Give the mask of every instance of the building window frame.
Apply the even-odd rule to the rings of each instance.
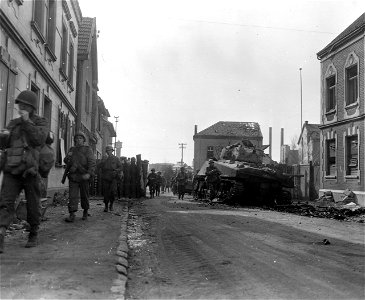
[[[60,57],[60,67],[59,71],[63,78],[63,81],[67,80],[67,66],[68,38],[68,31],[66,23],[65,23],[63,19],[62,24],[62,30],[61,41],[61,45],[60,52],[61,50]]]
[[[214,147],[212,146],[207,146],[207,159],[210,159],[214,157]]]
[[[55,54],[55,46],[57,19],[57,0],[48,0],[47,11],[47,28],[46,41],[45,48],[48,53],[53,61],[54,61],[58,60]]]
[[[34,0],[33,3],[33,14],[31,24],[31,26],[35,32],[41,43],[44,44],[46,41],[45,37],[46,27],[46,1],[44,0]]]
[[[350,108],[358,105],[359,101],[359,64],[359,59],[354,52],[353,52],[348,55],[345,66],[344,73],[345,83],[344,81],[345,89],[345,108]]]
[[[360,175],[360,162],[359,164],[360,156],[360,138],[359,140],[360,134],[359,129],[353,127],[348,129],[348,130],[344,135],[344,161],[345,179],[359,179]]]
[[[71,91],[74,91],[73,78],[74,80],[74,54],[75,48],[72,40],[70,36],[69,45],[69,50],[68,69],[68,77],[67,82],[69,87]]]
[[[85,111],[88,115],[89,114],[90,98],[91,93],[90,93],[91,91],[90,86],[88,82],[89,81],[86,81],[85,88]]]
[[[337,141],[336,137],[332,137],[325,140],[325,178],[328,179],[336,179],[337,177]]]
[[[337,80],[338,76],[337,75],[337,71],[334,65],[330,64],[327,69],[324,78],[324,87],[325,85],[324,92],[324,110],[326,114],[329,114],[336,113],[337,109]]]

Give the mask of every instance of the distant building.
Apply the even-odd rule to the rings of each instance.
[[[321,68],[321,106],[320,143],[321,151],[320,162],[321,166],[320,171],[320,192],[331,190],[336,200],[340,200],[344,189],[350,189],[355,193],[359,204],[365,207],[365,100],[364,54],[365,40],[365,12],[356,20],[323,49],[317,53]]]
[[[280,149],[280,163],[288,165],[294,165],[299,163],[299,151],[294,149],[290,149],[290,146],[288,145],[282,145]]]
[[[320,133],[319,124],[309,124],[307,120],[303,125],[301,133],[298,141],[299,151],[298,150],[299,156],[299,164],[308,164],[312,163],[314,165],[319,165],[320,161]]]
[[[195,130],[193,138],[194,142],[194,170],[199,169],[207,159],[214,158],[219,159],[222,149],[227,146],[241,141],[244,139],[250,140],[254,146],[262,148],[263,138],[259,124],[256,122],[230,122],[220,121],[209,127],[197,133],[197,126],[195,126]]]

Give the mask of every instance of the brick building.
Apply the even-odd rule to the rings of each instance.
[[[364,75],[365,19],[364,13],[323,49],[317,53],[321,68],[321,123],[319,127],[321,131],[320,138],[321,155],[320,192],[331,190],[334,194],[336,200],[340,200],[344,189],[350,189],[356,194],[358,203],[363,206],[365,205],[365,151],[364,147],[365,141],[365,122],[364,85],[365,79]]]
[[[320,165],[320,133],[319,124],[310,124],[306,120],[302,127],[302,131],[298,140],[298,144],[299,148],[298,152],[299,156],[299,164],[307,164],[311,163],[314,165]]]
[[[255,122],[227,122],[221,121],[197,133],[197,126],[195,126],[195,133],[193,137],[194,143],[194,170],[200,169],[205,161],[210,158],[214,158],[219,159],[221,151],[224,147],[241,141],[244,139],[250,140],[255,147],[262,148],[263,138],[259,124]]]

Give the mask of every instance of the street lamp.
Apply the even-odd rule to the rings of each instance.
[[[117,141],[116,143],[117,135],[117,125],[119,116],[114,116],[115,120],[115,138],[114,147],[114,151],[116,151],[116,145]]]

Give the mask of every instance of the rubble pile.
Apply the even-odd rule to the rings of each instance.
[[[54,206],[67,206],[68,202],[69,195],[68,194],[68,190],[65,190],[63,193],[57,192],[54,194],[52,204]]]

